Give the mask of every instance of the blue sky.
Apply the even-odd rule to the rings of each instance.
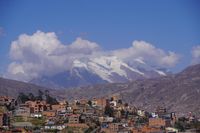
[[[130,47],[134,40],[143,40],[154,45],[156,47],[168,51],[173,51],[182,55],[180,62],[175,67],[171,68],[174,71],[179,71],[191,63],[191,48],[200,44],[200,2],[197,0],[131,0],[124,1],[120,0],[118,1],[114,0],[106,1],[108,0],[94,1],[85,0],[80,1],[76,0],[17,0],[1,0],[0,5],[0,71],[1,75],[6,71],[7,67],[11,61],[9,58],[9,53],[11,42],[17,39],[19,35],[25,33],[30,35],[34,33],[38,30],[45,32],[55,32],[61,42],[65,44],[69,44],[79,37],[98,43],[104,50],[112,50]]]

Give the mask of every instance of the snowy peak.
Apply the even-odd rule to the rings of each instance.
[[[154,69],[146,65],[146,64],[143,60],[139,59],[134,60],[131,65],[129,65],[120,59],[115,56],[99,56],[101,57],[97,57],[91,58],[86,61],[85,60],[83,61],[76,59],[73,63],[73,67],[72,69],[76,68],[80,68],[85,69],[91,73],[95,74],[96,75],[105,81],[113,83],[114,82],[120,82],[129,81],[142,78],[146,78],[150,77],[150,75],[146,73],[146,71],[142,71],[142,69],[148,69],[147,71],[151,71],[152,74],[154,71],[154,75],[158,74],[157,75],[163,76],[166,74],[163,72],[158,70],[154,70]]]
[[[86,68],[87,70],[87,65],[84,63],[76,59],[76,60],[73,61],[73,67],[71,68]]]
[[[124,64],[124,63],[120,61],[117,57],[114,56],[110,57],[102,56],[102,57],[91,59],[89,63],[88,61],[88,66],[90,70],[94,73],[95,73],[99,76],[105,80],[109,82],[115,82],[112,79],[114,73],[122,77],[127,78],[127,75],[125,71],[121,69],[121,66],[125,65]]]
[[[139,62],[137,63],[142,64],[146,65],[147,64],[143,61],[144,60],[140,58],[136,58],[135,60],[134,58],[135,62]]]
[[[131,81],[139,79],[149,78],[161,76],[166,76],[166,73],[160,69],[157,69],[151,66],[150,66],[141,59],[134,59],[130,62],[126,62],[120,59],[115,56],[100,56],[98,57],[82,58],[74,59],[70,70],[65,71],[54,75],[49,77],[40,77],[42,78],[32,80],[32,83],[34,83],[45,86],[49,87],[60,88],[75,87],[88,85],[106,83],[118,83]]]
[[[156,72],[160,75],[162,76],[166,76],[168,75],[164,72],[160,70],[153,70]]]

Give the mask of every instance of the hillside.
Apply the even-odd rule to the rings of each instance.
[[[83,87],[67,89],[63,90],[55,90],[49,89],[51,94],[60,98],[66,98],[69,100],[84,98],[88,98],[109,96],[114,94],[116,95],[120,95],[124,101],[141,108],[145,109],[149,111],[154,111],[155,107],[160,106],[165,106],[168,110],[178,112],[179,115],[183,114],[187,114],[188,112],[192,112],[200,116],[200,64],[198,65],[190,66],[183,71],[177,74],[169,76],[159,77],[161,78],[145,79],[139,80],[127,83],[110,83],[93,85]],[[6,95],[16,97],[19,92],[27,93],[31,92],[36,95],[39,89],[44,91],[48,88],[38,86],[33,84],[16,81],[2,78],[0,78],[0,95]]]
[[[30,93],[30,92],[34,94],[37,94],[38,90],[42,90],[43,91],[47,90],[47,89],[51,91],[53,95],[53,93],[54,91],[50,89],[43,87],[28,83],[12,80],[8,79],[0,78],[0,95],[3,96],[11,96],[16,98],[17,96],[20,92],[26,93]]]
[[[180,73],[171,76],[167,76],[159,78],[140,80],[128,83],[116,84],[108,84],[83,87],[67,90],[64,92],[62,92],[62,96],[69,99],[84,98],[88,98],[106,96],[113,94],[120,94],[123,100],[130,103],[142,108],[152,111],[158,106],[164,106],[171,111],[179,112],[179,116],[182,113],[186,114],[190,111],[200,115],[200,65],[196,65],[194,66],[190,66]]]

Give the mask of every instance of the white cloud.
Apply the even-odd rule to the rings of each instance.
[[[193,47],[191,52],[192,54],[192,64],[196,64],[200,63],[200,45],[195,46]]]
[[[38,31],[32,35],[23,34],[19,36],[19,38],[11,43],[10,54],[10,56],[13,61],[9,66],[7,76],[10,78],[12,78],[20,80],[27,81],[40,76],[52,75],[66,70],[70,68],[72,61],[74,58],[78,58],[84,55],[92,54],[92,52],[99,50],[99,46],[95,43],[79,38],[76,39],[72,44],[68,45],[63,45],[58,39],[55,33],[53,32],[46,33],[39,31]]]
[[[75,41],[68,45],[65,45],[60,42],[54,32],[45,33],[41,31],[38,31],[32,35],[23,34],[19,36],[17,40],[16,40],[11,43],[10,54],[12,61],[8,67],[6,76],[9,78],[26,81],[43,76],[47,76],[51,75],[71,69],[72,62],[75,58],[92,57],[97,57],[103,55],[114,55],[122,59],[123,61],[128,62],[134,59],[140,58],[144,60],[145,62],[158,67],[171,67],[175,65],[178,61],[179,57],[176,53],[172,52],[165,52],[164,50],[154,47],[153,45],[143,41],[134,41],[131,47],[126,49],[120,49],[112,51],[105,51],[101,50],[101,49],[97,43],[82,39],[83,38],[77,38]]]
[[[175,66],[178,61],[180,57],[179,55],[173,52],[165,52],[164,50],[157,48],[151,44],[144,41],[134,41],[131,47],[126,49],[121,49],[113,51],[113,54],[126,61],[130,61],[134,59],[139,58],[148,63],[151,65],[159,67],[164,67],[166,68]]]

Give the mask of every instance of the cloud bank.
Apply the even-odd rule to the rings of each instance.
[[[196,64],[200,63],[200,45],[195,46],[193,47],[191,52],[192,54],[192,64]]]
[[[166,68],[175,66],[178,61],[180,57],[179,55],[173,52],[169,51],[170,52],[165,52],[164,50],[157,48],[151,44],[144,41],[133,41],[132,46],[129,48],[125,49],[121,49],[113,51],[113,54],[122,59],[128,62],[134,59],[135,59],[139,58],[143,60],[149,64],[153,66],[162,67]]]
[[[100,46],[97,43],[82,39],[83,38],[78,38],[73,42],[71,44],[65,45],[60,42],[58,38],[54,32],[50,32],[46,33],[41,31],[37,31],[37,32],[31,35],[23,34],[19,36],[17,40],[16,40],[11,43],[10,54],[9,52],[12,62],[9,64],[6,76],[10,78],[25,81],[29,81],[32,79],[37,78],[43,76],[48,76],[53,75],[60,72],[63,72],[70,69],[72,65],[73,59],[85,58],[89,58],[96,57],[107,54],[111,55],[116,56],[126,62],[130,62],[134,59],[139,58],[153,66],[167,68],[175,66],[179,59],[179,55],[171,51],[167,52],[161,49],[157,48],[151,44],[144,41],[133,41],[132,46],[128,48],[123,49],[119,49],[111,51],[106,51],[102,50]]]

